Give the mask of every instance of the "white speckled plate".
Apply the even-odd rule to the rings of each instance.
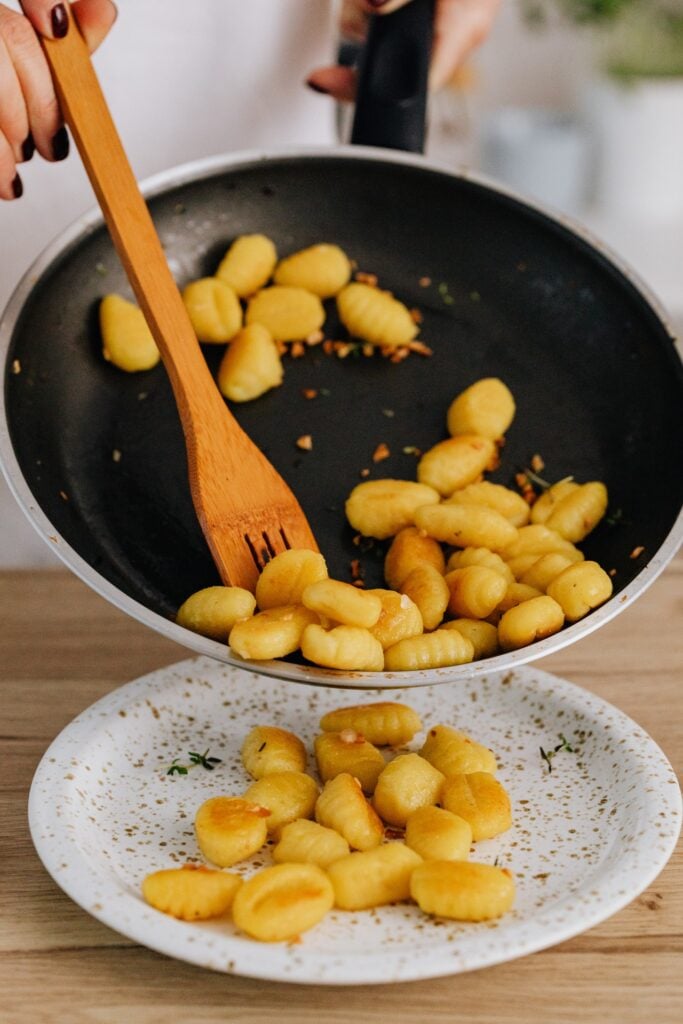
[[[675,776],[660,749],[633,721],[605,702],[567,682],[531,668],[457,684],[364,694],[289,684],[202,658],[171,666],[122,687],[77,717],[54,741],[37,769],[29,800],[30,829],[40,858],[61,888],[84,909],[120,933],[167,955],[220,971],[267,979],[324,984],[383,983],[451,974],[506,961],[565,940],[609,917],[642,892],[663,868],[674,847],[681,823],[681,795]],[[195,808],[210,795],[242,792],[247,782],[238,753],[244,734],[256,724],[276,724],[297,732],[310,746],[321,714],[330,708],[378,699],[405,701],[421,713],[425,725],[451,722],[494,749],[500,760],[499,777],[512,796],[515,825],[507,834],[478,844],[472,858],[511,868],[519,890],[515,910],[497,922],[474,925],[427,918],[414,905],[402,904],[362,913],[335,911],[297,943],[260,944],[237,932],[229,921],[185,924],[149,908],[140,897],[140,882],[148,872],[199,858],[192,825]],[[185,776],[165,774],[172,760],[204,749],[223,760],[212,773],[196,766]],[[539,753],[560,744],[560,733],[574,749],[559,751],[552,759],[552,773]],[[246,873],[271,860],[267,852],[243,867]],[[416,750],[423,740],[420,733],[410,746]]]

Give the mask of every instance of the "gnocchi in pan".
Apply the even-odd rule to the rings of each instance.
[[[445,414],[446,437],[418,455],[415,480],[387,478],[365,479],[353,488],[345,501],[345,516],[359,541],[385,542],[384,575],[387,589],[364,589],[360,559],[352,560],[350,581],[330,578],[324,556],[314,551],[288,550],[271,559],[262,571],[253,596],[238,593],[236,588],[208,588],[190,596],[177,613],[178,624],[229,644],[237,657],[258,661],[294,655],[326,669],[344,672],[414,672],[459,665],[525,647],[578,620],[612,596],[611,577],[595,562],[585,562],[579,545],[604,518],[609,500],[604,482],[564,479],[548,486],[540,495],[518,481],[518,489],[485,478],[499,466],[505,435],[515,418],[516,402],[507,385],[497,377],[484,377],[455,395]],[[353,273],[353,264],[339,246],[323,241],[280,257],[268,236],[254,233],[236,238],[213,275],[188,284],[183,295],[200,341],[228,343],[218,373],[219,388],[230,402],[251,401],[282,382],[285,345],[319,344],[326,313],[323,301],[335,300],[343,325],[372,354],[374,346],[384,353],[411,351],[420,318],[367,275]],[[143,368],[152,358],[141,311],[113,295],[102,302],[101,316],[109,357],[127,369]]]
[[[511,803],[503,784],[495,777],[496,755],[462,731],[442,722],[430,725],[419,751],[404,748],[421,732],[423,723],[412,708],[396,702],[380,702],[337,708],[320,718],[315,754],[322,791],[316,778],[306,772],[307,748],[294,732],[265,722],[251,727],[240,750],[245,773],[256,779],[239,795],[210,796],[196,811],[195,826],[198,853],[210,863],[193,862],[151,872],[142,881],[142,896],[152,908],[187,922],[231,920],[236,930],[260,942],[291,942],[323,920],[330,910],[355,913],[411,900],[425,913],[468,922],[500,917],[514,905],[515,887],[511,871],[477,860],[477,843],[512,827]],[[389,748],[384,755],[359,730],[363,728],[376,744]]]

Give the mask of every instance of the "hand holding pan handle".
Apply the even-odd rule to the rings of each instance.
[[[392,14],[372,17],[368,38],[360,58],[356,106],[351,136],[352,144],[371,145],[420,153],[424,147],[428,78],[432,41],[434,0],[412,0]]]

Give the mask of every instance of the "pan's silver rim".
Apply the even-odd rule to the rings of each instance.
[[[675,555],[683,539],[683,508],[663,544],[626,588],[580,622],[528,647],[470,664],[411,673],[343,672],[278,661],[254,663],[255,672],[291,681],[317,685],[379,690],[467,681],[486,673],[507,671],[557,652],[596,630],[625,609],[651,585]],[[676,337],[667,315],[657,297],[633,269],[583,225],[481,175],[462,168],[458,172],[421,156],[368,147],[341,146],[337,147],[285,147],[271,152],[249,151],[204,158],[157,174],[141,184],[142,192],[148,199],[166,190],[242,166],[282,159],[342,157],[395,165],[400,164],[469,180],[534,210],[594,248],[632,285],[654,312],[674,344]],[[99,574],[66,542],[37,504],[22,473],[9,439],[4,387],[0,389],[0,464],[10,489],[29,522],[62,562],[92,589],[126,614],[180,645],[223,662],[248,669],[250,665],[232,654],[227,646],[188,631],[129,597]],[[33,286],[50,264],[103,224],[102,212],[95,207],[72,223],[47,246],[23,276],[12,295],[0,321],[0,361],[5,366],[13,332]]]

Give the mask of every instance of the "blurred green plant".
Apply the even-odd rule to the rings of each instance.
[[[683,76],[683,0],[521,0],[524,17],[530,26],[541,27],[549,22],[554,14],[584,28],[593,27],[599,54],[599,62],[607,74],[625,82],[646,78],[669,78]]]

